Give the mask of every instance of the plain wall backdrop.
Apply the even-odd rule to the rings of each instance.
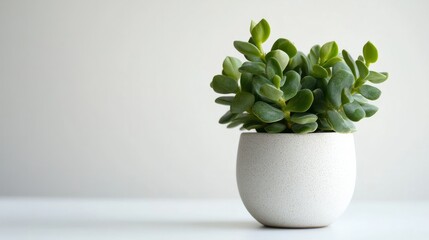
[[[396,200],[429,200],[429,123],[428,73],[429,64],[428,1],[287,1],[233,1],[229,0],[197,1],[150,0],[146,1],[30,1],[0,0],[0,196],[112,197],[238,197],[235,179],[235,160],[240,130],[227,129],[216,121],[228,108],[213,103],[216,95],[209,86],[212,77],[221,71],[221,65],[225,55],[240,56],[233,47],[232,40],[248,40],[250,20],[265,18],[271,23],[271,36],[266,48],[278,37],[285,37],[293,41],[300,50],[308,52],[312,45],[334,40],[356,57],[369,39],[379,48],[379,60],[372,69],[390,72],[390,79],[379,87],[384,91],[377,103],[380,109],[376,115],[357,124],[358,130],[355,134],[358,174],[354,199]]]

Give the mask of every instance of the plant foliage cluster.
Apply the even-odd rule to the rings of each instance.
[[[334,41],[312,47],[309,54],[305,54],[297,50],[293,43],[287,39],[281,38],[275,41],[268,53],[264,52],[262,45],[268,38],[270,34],[270,27],[267,20],[263,19],[258,23],[252,22],[250,28],[251,38],[247,41],[234,41],[234,47],[248,60],[243,62],[236,58],[228,56],[224,59],[222,74],[214,76],[210,85],[216,93],[225,94],[215,99],[216,103],[229,106],[229,110],[220,118],[219,123],[227,125],[228,129],[239,126],[243,129],[250,130],[254,129],[258,132],[279,133],[287,132],[304,133],[326,131],[334,131],[342,133],[347,133],[355,131],[355,127],[353,123],[372,116],[377,112],[378,108],[368,102],[380,98],[381,91],[372,85],[384,82],[388,77],[387,72],[378,72],[369,70],[369,66],[377,61],[378,53],[376,48],[370,41],[363,46],[363,55],[354,60],[346,50],[339,51],[338,45]]]

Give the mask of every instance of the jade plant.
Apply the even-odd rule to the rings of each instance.
[[[239,127],[249,130],[254,129],[258,132],[279,133],[303,133],[333,131],[343,133],[355,132],[355,127],[353,123],[372,116],[377,112],[378,108],[368,102],[380,98],[381,91],[372,85],[384,82],[388,77],[387,72],[378,72],[369,70],[369,66],[378,60],[378,52],[376,48],[370,41],[363,46],[363,55],[354,60],[346,50],[339,51],[337,43],[333,41],[320,45],[313,46],[307,55],[297,50],[293,43],[287,39],[283,38],[276,40],[269,51],[265,52],[262,45],[268,38],[270,34],[270,27],[267,20],[263,19],[258,23],[252,22],[250,28],[251,38],[247,41],[234,41],[234,46],[247,60],[243,62],[237,58],[229,56],[224,59],[222,74],[215,75],[210,85],[216,93],[226,94],[217,98],[216,103],[229,106],[229,110],[220,118],[219,123],[226,124],[228,128]]]

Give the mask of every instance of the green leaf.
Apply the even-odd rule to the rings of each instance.
[[[325,68],[321,66],[316,64],[317,65],[313,65],[312,74],[315,77],[320,78],[324,78],[328,77],[328,73],[326,69]]]
[[[282,111],[264,102],[260,101],[258,101],[253,105],[252,110],[254,115],[263,122],[268,123],[276,122],[283,119],[284,115]]]
[[[279,49],[287,53],[290,59],[296,55],[297,51],[297,50],[293,43],[288,40],[289,39],[280,38],[274,43],[271,50],[275,50]]]
[[[293,98],[288,101],[286,106],[286,110],[292,112],[304,112],[308,110],[310,108],[314,98],[312,93],[313,92],[307,89],[305,89],[298,91],[298,92]]]
[[[236,58],[228,56],[225,59],[223,62],[223,72],[228,76],[236,80],[238,80],[239,79],[241,74],[240,73],[238,70],[238,69],[242,64],[240,60]]]
[[[234,47],[241,53],[247,56],[254,57],[260,57],[262,54],[258,48],[254,45],[250,43],[241,41],[234,41]]]
[[[280,99],[283,95],[283,91],[282,91],[278,89],[274,86],[270,84],[265,84],[261,87],[260,91],[261,95],[271,100],[276,101]]]
[[[365,111],[365,114],[367,118],[372,116],[378,111],[378,107],[367,103],[359,103],[364,111]]]
[[[322,67],[328,68],[332,67],[337,63],[342,61],[343,59],[341,57],[335,56],[337,57],[334,57],[330,59],[321,65],[324,66]]]
[[[262,19],[259,23],[254,26],[251,31],[252,38],[255,42],[256,43],[260,45],[261,44],[267,40],[270,34],[270,27],[268,23],[265,19]]]
[[[352,72],[355,78],[359,77],[358,76],[358,69],[356,64],[354,60],[350,54],[345,50],[343,50],[342,53],[344,60]]]
[[[303,74],[307,74],[308,75],[310,71],[310,67],[309,58],[308,60],[307,56],[303,55],[301,55],[302,64],[301,66],[301,70],[305,73]]]
[[[354,78],[352,74],[344,70],[339,70],[341,71],[336,72],[330,80],[327,86],[327,98],[331,103],[334,107],[338,108],[340,107],[342,103],[341,98],[342,92],[344,88],[349,88],[353,85]]]
[[[230,111],[233,113],[241,113],[251,108],[252,107],[255,100],[255,98],[253,94],[246,92],[241,92],[237,94],[236,95],[233,100],[230,107]]]
[[[245,113],[243,114],[239,114],[233,119],[232,119],[230,124],[228,124],[227,128],[231,128],[241,125],[239,124],[252,123],[260,123],[259,119],[257,119],[253,114],[249,114]]]
[[[278,62],[282,71],[285,69],[289,62],[289,58],[288,54],[281,50],[273,50],[266,54],[266,60],[273,58]]]
[[[250,33],[251,33],[253,29],[256,25],[257,23],[255,21],[251,20],[250,29]]]
[[[229,111],[228,111],[219,119],[219,123],[221,124],[225,124],[229,122],[239,114],[232,113]]]
[[[295,123],[301,124],[305,124],[317,121],[318,118],[317,115],[309,113],[294,113],[291,117],[291,121]]]
[[[370,71],[368,76],[367,79],[369,81],[376,84],[381,83],[387,80],[388,76],[386,72],[386,74],[380,73],[374,71]]]
[[[243,127],[242,125],[241,130],[245,130],[243,129],[249,130],[262,128],[264,125],[258,122],[251,122],[243,124]]]
[[[359,78],[357,79],[361,79],[363,80],[367,78],[369,74],[369,71],[367,67],[362,61],[358,60],[355,61],[357,62],[355,62],[359,72]]]
[[[334,131],[341,133],[349,133],[353,131],[353,129],[352,125],[345,120],[341,115],[341,114],[336,111],[332,110],[328,110],[327,113],[328,120]]]
[[[354,101],[353,96],[351,94],[350,89],[346,88],[344,88],[342,92],[342,96],[341,98],[342,104],[346,104]]]
[[[297,54],[293,57],[290,59],[290,63],[288,64],[288,68],[290,69],[294,69],[303,64],[302,61],[302,57],[300,57],[305,55],[301,52],[297,52]]]
[[[314,100],[312,105],[312,109],[317,113],[324,113],[327,109],[324,93],[320,88],[316,88],[318,89],[313,90]]]
[[[320,52],[320,61],[322,64],[329,60],[330,59],[336,57],[338,54],[338,45],[333,41],[326,43],[321,47]]]
[[[353,94],[353,98],[354,100],[359,102],[360,103],[366,103],[369,101],[361,95],[359,94]]]
[[[223,94],[232,93],[236,93],[239,89],[239,87],[237,81],[231,78],[221,75],[215,75],[212,81],[212,88],[213,88],[215,92]]]
[[[268,125],[264,128],[266,132],[271,133],[278,133],[282,132],[286,129],[286,125],[282,123],[278,122],[274,123]]]
[[[285,100],[286,101],[294,97],[297,93],[300,87],[300,75],[296,72],[292,70],[290,70],[285,74],[286,78],[284,85],[281,88],[284,94],[283,97]]]
[[[292,126],[292,130],[293,132],[302,134],[306,133],[315,132],[313,131],[317,130],[318,124],[315,122],[310,122],[312,123],[302,124],[293,124]]]
[[[338,72],[342,70],[349,72],[350,72],[351,75],[352,73],[352,72],[346,63],[342,61],[339,62],[335,64],[334,65],[332,70],[332,74],[334,75]]]
[[[350,120],[355,121],[355,122],[360,120],[365,117],[365,112],[364,110],[358,102],[354,101],[355,102],[348,103],[343,106],[345,114]]]
[[[282,77],[283,75],[283,70],[282,70],[280,65],[276,59],[275,58],[272,58],[268,59],[266,67],[266,73],[268,78],[271,79],[276,75]]]
[[[242,73],[240,79],[240,84],[242,91],[251,92],[252,92],[252,87],[253,89],[252,82],[253,74],[245,72],[246,73]]]
[[[318,124],[318,128],[321,130],[325,131],[329,131],[333,130],[333,129],[328,120],[324,117],[319,117],[317,122]]]
[[[234,97],[230,96],[221,96],[223,97],[219,97],[215,99],[215,103],[217,103],[223,105],[229,105],[227,106],[231,105],[232,101],[233,101]]]
[[[305,76],[305,77],[301,79],[301,86],[302,84],[301,88],[303,89],[307,89],[314,90],[316,87],[317,79],[311,76]]]
[[[240,72],[243,73],[245,72],[254,74],[258,75],[265,74],[265,64],[261,62],[245,62],[239,69]]]
[[[359,88],[359,93],[366,98],[370,100],[375,100],[379,98],[381,94],[381,92],[378,88],[368,85],[364,85]]]
[[[320,46],[318,45],[313,46],[310,50],[310,54],[309,52],[308,58],[311,64],[309,65],[314,65],[319,63],[320,51]]]
[[[282,78],[281,78],[277,75],[275,75],[272,79],[272,81],[274,85],[276,88],[280,88],[282,85]],[[283,83],[284,85],[284,82]]]
[[[369,41],[364,45],[363,49],[363,53],[365,61],[367,64],[368,66],[370,63],[374,63],[377,61],[378,57],[378,52],[376,47]]]
[[[253,79],[253,88],[255,93],[262,97],[264,97],[263,96],[260,90],[261,90],[261,87],[265,84],[272,84],[272,82],[266,78],[261,76],[255,76]]]

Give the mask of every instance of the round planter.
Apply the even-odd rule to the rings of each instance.
[[[329,225],[345,211],[352,197],[355,185],[356,167],[354,139],[352,134],[328,133],[293,134],[242,133],[240,138],[237,161],[237,184],[242,201],[249,212],[256,220],[265,226],[291,228],[304,228],[321,227]]]

